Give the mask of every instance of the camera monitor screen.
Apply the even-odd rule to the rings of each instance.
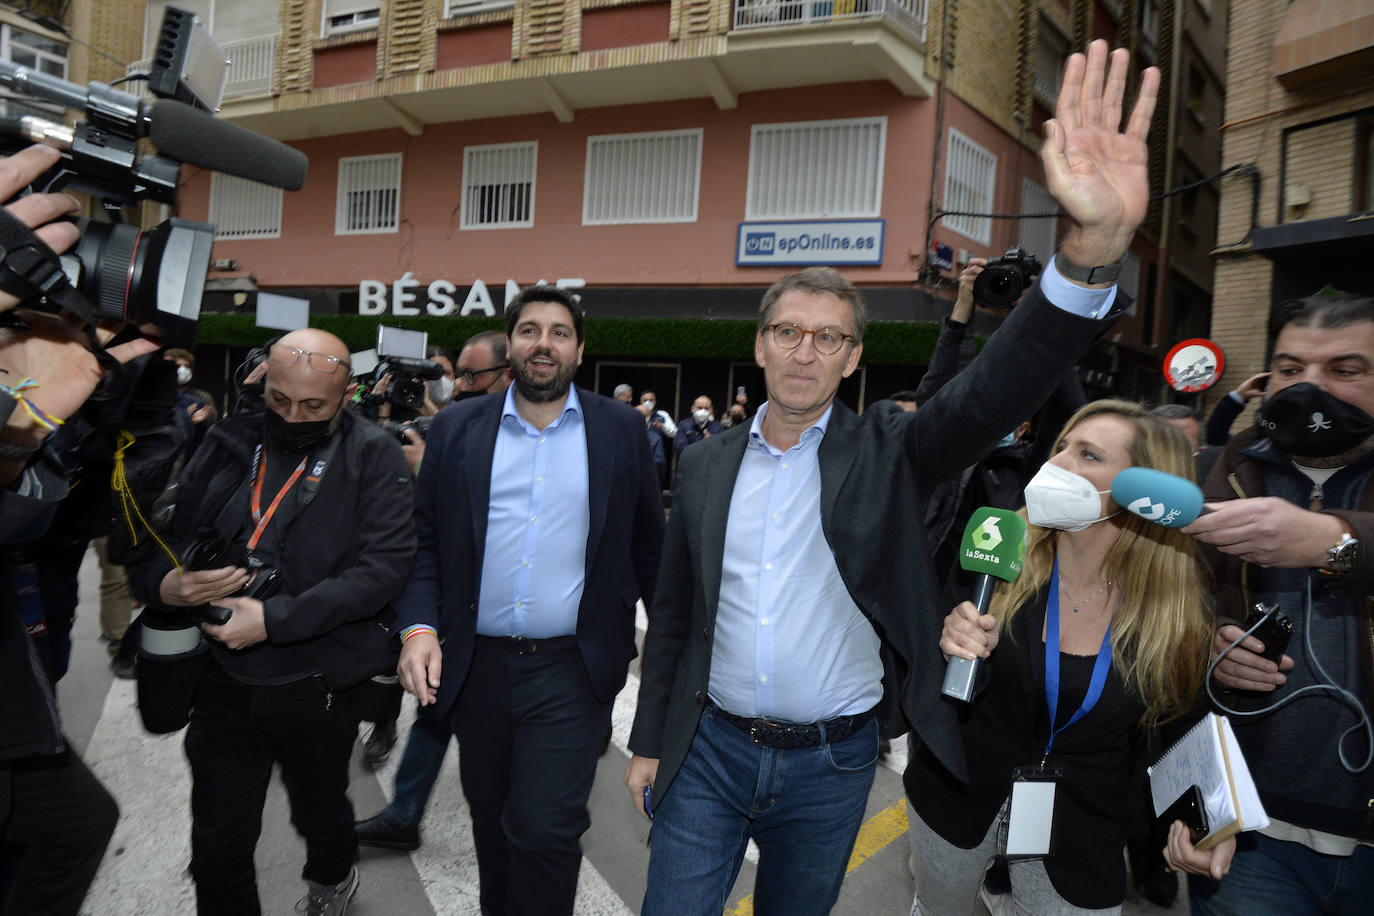
[[[197,16],[190,33],[190,38],[180,76],[182,84],[211,112],[219,110],[227,77],[228,61],[224,50],[212,36]]]
[[[426,359],[427,341],[427,332],[413,331],[396,327],[378,326],[376,353],[379,358],[396,357],[422,360]]]

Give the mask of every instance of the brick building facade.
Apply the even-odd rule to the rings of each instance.
[[[668,321],[654,345],[619,337],[616,351],[589,351],[584,382],[606,390],[622,377],[676,390],[679,407],[703,390],[724,401],[741,384],[762,387],[747,346],[737,342],[712,355],[702,320],[746,322],[768,282],[797,263],[835,263],[865,289],[877,319],[863,370],[841,394],[857,406],[916,382],[963,256],[996,256],[1019,242],[1046,260],[1059,233],[1058,220],[943,215],[1043,213],[1052,207],[1037,158],[1041,123],[1050,113],[1064,55],[1098,36],[1131,48],[1137,65],[1159,63],[1167,93],[1153,130],[1152,178],[1158,191],[1217,172],[1225,0],[331,0],[180,0],[203,17],[233,60],[221,116],[298,147],[312,158],[305,189],[286,195],[186,167],[179,212],[218,223],[210,311],[251,311],[258,289],[305,297],[324,323],[366,310],[379,285],[391,291],[390,310],[443,341],[465,334],[502,303],[506,287],[542,279],[580,280],[590,315],[609,319]],[[1175,340],[1207,329],[1214,200],[1206,186],[1184,198],[1154,204],[1121,283],[1137,304],[1085,364],[1090,392],[1162,398],[1159,357]],[[77,0],[65,6],[73,37],[71,79],[117,80],[147,60],[164,1]],[[207,320],[203,342],[240,347],[252,328]],[[811,253],[779,257],[790,231]],[[361,342],[360,322],[336,322],[353,344]],[[957,263],[937,268],[932,247]]]
[[[1324,3],[1311,0],[1257,0],[1232,18],[1223,163],[1243,169],[1223,183],[1216,251],[1213,336],[1226,349],[1227,374],[1212,399],[1268,365],[1267,324],[1272,307],[1289,298],[1310,294],[1328,285],[1365,295],[1374,295],[1374,282],[1365,266],[1374,236],[1374,54],[1374,2]]]

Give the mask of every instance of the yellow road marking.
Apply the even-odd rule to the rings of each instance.
[[[855,842],[846,870],[847,875],[909,830],[906,801],[904,799],[880,811],[862,825]],[[754,916],[753,894],[749,894],[724,916]]]

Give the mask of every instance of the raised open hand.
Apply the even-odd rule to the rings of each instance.
[[[1087,55],[1073,54],[1067,61],[1054,119],[1045,122],[1041,157],[1050,192],[1077,225],[1066,237],[1060,249],[1068,259],[1084,267],[1111,263],[1123,255],[1135,230],[1145,216],[1149,194],[1147,149],[1145,142],[1156,101],[1160,77],[1158,69],[1150,66],[1142,74],[1138,97],[1124,131],[1121,126],[1129,53],[1121,48],[1108,55],[1106,41],[1098,40],[1090,44]]]

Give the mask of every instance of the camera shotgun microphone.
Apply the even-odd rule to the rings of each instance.
[[[145,108],[149,136],[160,153],[199,167],[288,190],[298,190],[304,185],[309,161],[305,154],[294,148],[228,121],[218,118],[184,103],[169,99],[160,99]]]
[[[1021,573],[1027,528],[1025,520],[1013,511],[983,506],[975,511],[964,531],[960,546],[959,561],[964,570],[976,573],[974,602],[980,615],[988,613],[997,580],[1012,581]],[[948,660],[942,691],[944,695],[967,702],[972,698],[980,660],[951,656]]]
[[[1117,474],[1111,485],[1112,499],[1125,510],[1155,524],[1174,528],[1186,526],[1202,515],[1210,511],[1203,506],[1203,493],[1195,483],[1184,478],[1158,470],[1141,467],[1128,467]]]
[[[289,190],[300,190],[306,177],[308,158],[298,150],[181,102],[165,98],[148,103],[134,95],[98,82],[83,86],[25,67],[0,61],[0,86],[49,100],[82,112],[90,125],[82,124],[74,131],[57,124],[29,117],[22,134],[38,142],[45,142],[66,152],[105,147],[117,137],[129,145],[118,157],[124,166],[133,165],[133,139],[149,136],[160,154],[180,162]],[[175,173],[169,179],[160,174],[167,169],[160,166],[158,180],[176,187]]]

